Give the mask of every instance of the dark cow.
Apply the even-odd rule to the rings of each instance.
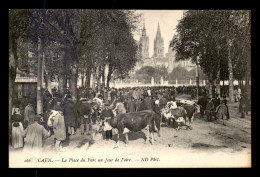
[[[115,147],[119,147],[119,142],[122,137],[122,134],[126,134],[126,145],[128,142],[128,133],[130,131],[138,132],[146,128],[148,132],[147,137],[145,143],[147,143],[149,139],[149,135],[151,134],[152,140],[152,145],[154,140],[153,136],[153,132],[155,131],[157,132],[159,137],[160,137],[160,132],[159,134],[160,129],[160,125],[161,121],[160,117],[156,116],[155,117],[155,112],[151,110],[147,110],[143,111],[130,113],[126,113],[117,115],[115,118],[108,120],[108,122],[112,127],[117,129],[118,131],[118,137],[117,146]],[[124,131],[129,131],[127,132]]]
[[[188,127],[191,129],[191,125],[194,119],[195,113],[201,112],[200,111],[199,106],[197,104],[193,105],[189,105],[185,104],[181,106],[186,110],[186,120],[188,120],[190,124]]]

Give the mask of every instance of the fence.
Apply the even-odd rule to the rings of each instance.
[[[196,86],[196,80],[173,80],[163,81],[163,83],[159,82],[156,82],[152,84],[151,82],[149,83],[145,83],[134,81],[135,80],[131,81],[127,80],[128,81],[120,80],[116,80],[115,82],[111,82],[110,85],[112,87],[118,88],[129,87],[146,87],[163,86],[172,86],[176,87],[181,86]],[[201,86],[205,86],[206,84],[206,80],[200,80],[199,85]]]

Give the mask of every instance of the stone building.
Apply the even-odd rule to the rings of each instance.
[[[161,33],[160,28],[159,21],[158,23],[157,30],[155,39],[154,40],[154,53],[150,59],[149,56],[149,36],[146,35],[146,30],[145,26],[143,27],[142,34],[139,41],[139,48],[142,58],[142,60],[138,62],[137,63],[135,70],[137,70],[145,66],[150,66],[154,67],[163,66],[167,68],[168,73],[172,72],[172,70],[178,66],[184,67],[188,70],[191,70],[195,65],[188,60],[186,61],[178,61],[180,62],[175,61],[175,53],[169,45],[168,49],[168,53],[164,54],[164,40]]]

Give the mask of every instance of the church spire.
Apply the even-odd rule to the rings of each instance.
[[[158,21],[157,33],[156,34],[156,38],[161,38],[161,35],[159,23]]]
[[[142,36],[146,36],[146,32],[145,23],[143,25]]]

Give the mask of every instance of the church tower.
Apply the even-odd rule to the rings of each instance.
[[[149,38],[146,34],[146,32],[145,23],[144,26],[142,30],[142,36],[140,37],[139,44],[139,49],[141,53],[142,57],[142,59],[150,58],[149,57]]]
[[[159,23],[158,21],[157,33],[156,34],[156,38],[154,40],[154,58],[163,58],[164,56],[164,41],[162,37],[161,36],[160,28]]]

